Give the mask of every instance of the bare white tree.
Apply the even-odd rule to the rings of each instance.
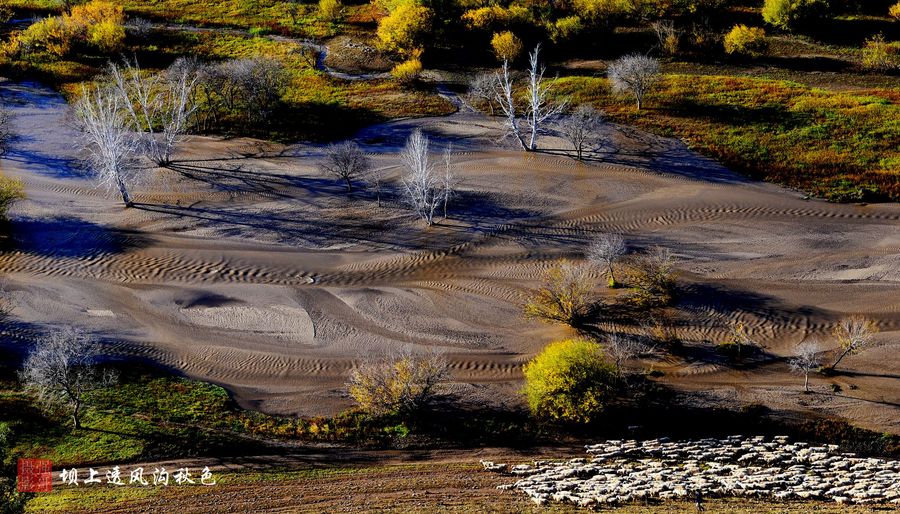
[[[491,116],[495,116],[495,109],[494,105],[496,100],[495,89],[496,80],[493,74],[489,73],[480,73],[474,76],[469,84],[468,94],[470,98],[486,103]],[[469,107],[473,110],[476,109]]]
[[[651,348],[642,343],[635,338],[619,333],[611,333],[606,337],[605,342],[606,349],[612,358],[618,375],[622,376],[622,367],[624,363],[631,359],[649,352]]]
[[[189,121],[196,109],[193,93],[196,87],[198,78],[196,62],[186,59],[179,59],[163,74],[153,74],[142,71],[137,62],[125,61],[122,65],[110,64],[109,75],[117,93],[122,96],[122,105],[134,130],[143,135],[143,150],[148,157],[159,166],[165,166],[170,163],[172,154],[188,128]]]
[[[116,374],[108,370],[98,370],[97,363],[99,354],[96,342],[81,331],[68,327],[54,330],[38,342],[35,348],[26,359],[19,376],[27,389],[48,407],[63,407],[69,409],[75,429],[81,428],[81,416],[86,394],[99,388],[107,387],[115,382]]]
[[[161,124],[162,136],[161,150],[155,161],[160,165],[164,166],[169,164],[178,143],[182,141],[185,134],[198,107],[195,101],[195,93],[199,76],[198,72],[199,66],[195,59],[187,58],[180,58],[167,69],[165,75],[165,88],[162,94]]]
[[[875,334],[879,331],[873,320],[860,316],[851,316],[845,318],[840,321],[834,332],[840,346],[841,352],[830,368],[834,370],[845,356],[855,354],[872,345]]]
[[[577,160],[583,160],[583,154],[590,144],[600,139],[599,131],[602,125],[604,116],[603,112],[596,110],[591,104],[580,104],[570,113],[562,118],[557,124],[557,132],[571,144],[576,153]]]
[[[11,110],[5,106],[0,105],[0,156],[5,155],[9,148],[9,144],[13,135],[13,130],[12,125],[13,115]]]
[[[640,54],[633,54],[622,57],[610,64],[607,72],[613,91],[617,93],[632,95],[636,101],[638,110],[642,108],[645,95],[649,92],[658,81],[660,76],[660,64],[657,59]]]
[[[429,139],[417,128],[410,136],[400,156],[402,165],[405,171],[402,180],[409,202],[416,212],[429,226],[433,224],[435,212],[443,200],[442,179],[439,172],[436,172],[434,163],[430,160],[429,151]]]
[[[350,141],[346,141],[341,143],[329,145],[326,150],[324,160],[319,165],[320,169],[325,173],[333,176],[345,182],[348,193],[352,192],[352,185],[354,180],[365,179],[371,168],[371,160],[357,143]]]
[[[452,152],[452,146],[448,145],[444,153],[444,172],[441,178],[442,197],[443,209],[443,219],[447,219],[448,215],[448,204],[456,189],[457,183],[457,178],[453,171]]]
[[[88,152],[90,166],[96,174],[101,184],[106,186],[108,190],[117,190],[127,208],[133,204],[129,191],[130,184],[137,177],[137,152],[139,145],[136,137],[129,129],[122,97],[113,90],[96,85],[91,88],[83,87],[81,96],[74,106],[74,112],[80,128],[84,136],[85,148]]]
[[[789,362],[790,367],[793,372],[804,376],[804,390],[809,393],[809,374],[821,366],[821,356],[822,346],[820,342],[816,340],[810,340],[797,345],[796,354]]]
[[[540,45],[539,43],[529,55],[529,65],[528,75],[529,79],[528,90],[528,97],[529,103],[527,111],[526,121],[530,131],[528,150],[533,151],[537,149],[537,137],[544,132],[546,122],[561,112],[565,107],[565,102],[551,102],[549,95],[552,89],[552,85],[544,80],[545,67],[540,65],[539,59]]]
[[[524,139],[520,125],[514,96],[513,95],[513,80],[509,71],[508,61],[505,60],[500,71],[495,74],[495,89],[494,94],[497,104],[499,105],[505,119],[505,125],[508,133],[514,136],[524,150],[528,151],[529,148]]]
[[[615,279],[614,270],[614,265],[627,253],[627,247],[623,237],[618,234],[602,234],[595,239],[591,244],[588,250],[588,259],[592,262],[605,268],[608,280],[609,287],[616,287],[617,283]]]

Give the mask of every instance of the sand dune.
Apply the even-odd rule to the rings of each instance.
[[[382,209],[364,191],[347,198],[341,184],[320,175],[314,166],[322,148],[308,144],[286,147],[249,141],[192,137],[167,173],[154,173],[136,192],[137,208],[125,209],[94,185],[78,164],[65,102],[44,87],[5,83],[0,94],[13,103],[20,137],[2,164],[3,172],[24,179],[29,197],[12,211],[15,245],[0,255],[14,312],[4,340],[19,350],[48,324],[76,324],[103,336],[111,352],[147,359],[191,376],[228,386],[241,404],[276,413],[325,414],[349,405],[341,387],[355,361],[400,346],[435,347],[448,353],[458,386],[487,401],[513,402],[521,364],[564,329],[523,321],[519,307],[523,294],[559,258],[581,259],[586,242],[601,232],[620,232],[635,246],[664,245],[677,252],[684,288],[677,335],[698,348],[723,339],[730,320],[744,321],[773,357],[752,371],[735,371],[722,362],[664,358],[652,364],[666,373],[661,380],[685,391],[706,391],[710,402],[751,402],[844,415],[875,428],[900,434],[900,362],[900,208],[896,205],[838,205],[803,199],[803,194],[745,179],[687,150],[680,142],[655,137],[626,127],[608,126],[610,146],[594,163],[579,164],[564,155],[562,142],[546,138],[547,153],[526,155],[498,142],[501,131],[495,121],[463,113],[440,119],[407,120],[368,128],[359,137],[389,181],[399,173],[395,152],[411,129],[424,128],[439,147],[452,141],[461,187],[448,220],[426,230],[403,205],[396,186],[387,188]],[[848,313],[866,313],[880,325],[879,347],[846,360],[852,374],[833,380],[845,384],[843,397],[820,395],[798,404],[799,381],[777,357],[789,355],[798,341],[826,336],[839,318]]]

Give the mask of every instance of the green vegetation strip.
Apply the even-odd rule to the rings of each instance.
[[[836,201],[900,200],[900,91],[883,89],[849,92],[827,91],[791,82],[741,77],[682,75],[667,75],[647,102],[648,108],[638,111],[611,96],[606,78],[568,77],[559,79],[558,95],[570,96],[573,102],[590,102],[605,109],[614,121],[632,123],[663,134],[683,138],[695,149],[718,159],[726,165],[757,178],[797,188]]]

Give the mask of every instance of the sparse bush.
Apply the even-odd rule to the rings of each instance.
[[[757,27],[751,27],[741,24],[734,26],[724,38],[723,43],[725,52],[729,54],[733,54],[753,56],[759,56],[765,52],[767,46],[765,30]]]
[[[528,405],[533,415],[558,421],[584,423],[592,421],[602,412],[613,396],[617,379],[615,368],[606,358],[600,346],[595,343],[583,340],[571,339],[550,344],[523,368],[525,383],[523,390]]]
[[[727,356],[734,359],[739,360],[748,355],[749,352],[757,348],[758,344],[749,335],[746,324],[739,321],[733,321],[729,327],[729,338],[718,345],[718,351]]]
[[[359,145],[351,141],[331,145],[326,149],[324,161],[319,165],[322,171],[345,182],[348,193],[352,192],[352,184],[354,180],[365,179],[371,168],[371,161]]]
[[[399,82],[407,85],[411,84],[417,80],[423,71],[423,67],[420,58],[414,57],[397,64],[390,71],[392,77]]]
[[[869,347],[873,344],[875,335],[878,331],[878,327],[873,320],[865,318],[861,316],[851,316],[841,320],[835,329],[834,334],[840,346],[841,352],[836,360],[829,368],[832,372],[842,360],[845,356],[855,354]]]
[[[670,56],[674,55],[678,52],[679,38],[678,33],[672,20],[660,20],[651,24],[658,41],[658,45],[662,54]]]
[[[862,63],[864,68],[875,71],[890,71],[900,67],[900,46],[887,42],[881,33],[867,40],[865,46],[862,51]]]
[[[603,123],[604,115],[603,111],[597,111],[591,104],[579,104],[574,110],[561,118],[557,124],[557,133],[572,145],[575,151],[577,160],[581,161],[585,150],[589,149],[592,144],[600,139],[599,131]]]
[[[830,13],[829,0],[765,0],[762,12],[763,17],[766,22],[778,28],[793,30],[807,26],[816,21],[826,18]]]
[[[496,90],[496,79],[493,73],[478,73],[470,82],[468,91],[468,95],[475,103],[480,104],[474,107],[479,108],[485,104],[489,110],[490,115],[494,116],[495,112]]]
[[[638,109],[642,108],[644,98],[659,80],[660,72],[660,64],[658,60],[641,54],[633,54],[621,58],[610,64],[607,72],[613,91],[620,94],[629,94],[634,97]]]
[[[799,374],[804,376],[804,391],[809,393],[809,374],[821,366],[821,359],[820,352],[822,351],[821,344],[817,341],[813,340],[801,343],[797,348],[796,356],[789,361],[792,372]]]
[[[668,249],[658,247],[648,253],[634,256],[627,265],[625,282],[631,289],[627,299],[634,304],[643,307],[652,307],[665,306],[671,304],[675,297],[676,273],[675,267],[676,259]]]
[[[409,414],[423,407],[433,398],[436,386],[448,377],[448,362],[440,355],[435,353],[420,355],[406,350],[378,360],[361,364],[352,371],[348,387],[349,393],[362,410],[374,415],[381,415],[389,413]]]
[[[596,279],[591,275],[589,267],[568,262],[563,262],[551,268],[545,273],[543,285],[531,293],[524,306],[524,313],[526,317],[551,322],[557,322],[576,326],[586,315],[591,305],[591,293],[596,284]]]
[[[97,365],[99,354],[97,343],[83,332],[68,327],[54,330],[40,341],[24,362],[20,377],[27,390],[31,393],[46,407],[52,409],[60,408],[67,411],[71,415],[74,430],[81,428],[81,417],[90,392],[109,386],[116,381],[117,377],[113,371],[99,369]]]
[[[523,46],[522,42],[516,35],[509,31],[495,33],[492,38],[491,43],[493,51],[498,60],[502,62],[515,60],[521,53]]]
[[[618,262],[627,252],[627,247],[624,238],[618,234],[600,234],[591,244],[588,249],[588,259],[593,263],[603,268],[607,276],[609,288],[619,287],[614,274],[614,267]]]

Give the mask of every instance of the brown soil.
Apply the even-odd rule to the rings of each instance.
[[[481,459],[514,463],[527,462],[534,458],[564,458],[579,454],[577,450],[548,452],[536,449],[526,456],[506,450],[487,449],[474,452],[432,452],[403,456],[379,453],[374,462],[346,466],[332,460],[331,467],[315,463],[315,456],[289,457],[256,458],[256,462],[211,462],[165,463],[168,470],[180,465],[197,466],[209,465],[218,481],[214,487],[184,486],[157,487],[151,497],[102,503],[102,507],[66,507],[69,513],[157,513],[180,512],[224,514],[254,512],[433,512],[547,513],[594,512],[564,504],[535,505],[526,495],[516,491],[499,491],[496,486],[515,482],[515,477],[482,471],[477,461]],[[845,506],[832,503],[808,502],[776,502],[734,498],[728,499],[706,499],[704,512],[753,514],[819,513],[848,514],[896,511],[890,507]],[[662,503],[634,503],[607,510],[623,514],[680,514],[697,511],[692,502],[673,501]],[[92,503],[90,489],[84,489],[79,502]],[[157,463],[144,465],[151,470]],[[278,471],[270,470],[277,464]]]

